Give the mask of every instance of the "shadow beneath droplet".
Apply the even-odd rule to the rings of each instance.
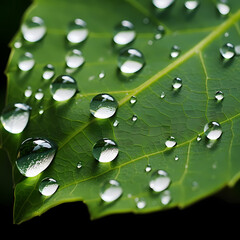
[[[140,70],[137,72],[133,74],[125,74],[121,72],[119,68],[117,68],[116,73],[117,78],[122,81],[125,82],[130,82],[134,81],[135,78],[137,78],[142,69]],[[141,67],[143,68],[145,66]]]
[[[218,147],[219,143],[220,141],[221,143],[221,138],[216,140],[211,140],[206,137],[204,139],[205,146],[209,149],[214,150]]]
[[[225,59],[220,53],[220,60],[222,64],[222,66],[227,68],[228,67],[229,67],[233,64],[234,60],[235,57],[233,55],[233,57],[229,59]]]

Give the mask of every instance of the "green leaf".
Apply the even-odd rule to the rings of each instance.
[[[145,213],[176,207],[184,207],[219,190],[226,185],[233,186],[239,177],[240,169],[239,153],[240,133],[240,94],[238,73],[240,61],[238,56],[226,62],[220,56],[219,49],[226,41],[238,46],[240,31],[239,25],[240,15],[240,3],[236,0],[230,1],[231,13],[226,17],[222,17],[216,10],[215,2],[206,0],[192,13],[187,13],[183,6],[184,1],[177,1],[162,14],[156,13],[150,0],[90,0],[86,1],[44,0],[36,0],[25,14],[23,21],[32,16],[39,16],[46,22],[47,34],[41,41],[31,44],[24,42],[21,48],[12,50],[7,70],[8,82],[7,103],[24,102],[32,107],[31,118],[24,132],[15,136],[1,128],[0,146],[6,149],[13,164],[15,188],[14,222],[19,223],[41,214],[51,208],[64,202],[81,201],[87,204],[92,218],[98,218],[109,214],[126,212]],[[54,141],[58,146],[58,151],[54,160],[44,172],[33,178],[24,178],[17,170],[15,164],[17,150],[22,141],[30,137],[45,137]],[[136,40],[130,45],[143,53],[146,60],[144,68],[130,80],[121,78],[117,69],[118,50],[112,46],[113,29],[115,25],[125,19],[131,21],[135,26],[137,34]],[[78,70],[70,75],[76,79],[80,93],[65,102],[57,102],[53,100],[49,90],[50,82],[42,79],[43,67],[49,63],[55,66],[57,76],[65,73],[65,56],[67,51],[73,47],[82,50],[86,63]],[[90,116],[89,105],[92,98],[99,93],[109,93],[117,99],[119,106],[117,113],[110,119],[98,120]],[[92,157],[92,146],[101,138],[111,138],[119,145],[119,156],[111,163],[99,163]],[[82,45],[70,46],[65,39],[68,23],[76,18],[80,18],[87,22],[89,37]],[[171,179],[171,183],[168,189],[172,199],[166,206],[160,201],[164,193],[155,193],[148,187],[152,173],[160,169],[166,171]],[[100,186],[105,180],[115,179],[122,185],[123,193],[119,199],[109,204],[103,202],[99,195]],[[210,146],[203,132],[205,124],[211,121],[216,121],[221,124],[223,133],[220,139]],[[39,182],[47,176],[56,179],[60,186],[56,193],[50,197],[41,196],[38,190]],[[32,52],[37,63],[32,70],[26,73],[21,72],[17,67],[19,56],[26,51]],[[159,23],[165,27],[166,33],[162,39],[156,40],[154,36]],[[180,46],[181,52],[180,56],[174,60],[169,57],[172,45]],[[184,84],[178,92],[172,90],[172,80],[179,76]],[[172,150],[165,147],[165,140],[173,135],[178,143]],[[44,99],[40,102],[34,99],[34,94],[40,87],[44,93]],[[220,90],[224,92],[224,100],[218,104],[214,98],[215,92]],[[28,99],[24,98],[24,91],[29,85],[33,91],[33,96]],[[143,199],[147,205],[141,209],[137,208],[135,199]],[[132,95],[137,97],[137,102],[132,106],[129,101]],[[18,31],[12,44],[22,36]],[[37,114],[41,105],[45,112],[41,115]],[[131,119],[133,114],[139,117],[135,123]],[[145,172],[147,164],[151,165],[151,172]],[[115,119],[120,123],[117,127],[112,127]],[[102,80],[98,76],[104,70],[105,76]],[[83,164],[80,170],[76,167],[79,161]],[[196,139],[198,134],[203,138],[199,143]],[[164,91],[165,97],[160,97]]]

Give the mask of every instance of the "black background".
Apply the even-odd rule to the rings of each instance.
[[[177,238],[181,237],[194,239],[198,237],[208,238],[212,236],[227,234],[227,240],[236,233],[235,237],[239,239],[240,219],[240,203],[232,202],[231,197],[233,192],[226,189],[215,195],[200,201],[182,210],[176,209],[142,215],[136,215],[131,213],[114,215],[91,221],[87,208],[82,202],[68,203],[60,205],[52,209],[40,216],[19,225],[14,225],[12,219],[13,197],[13,193],[11,189],[11,178],[5,175],[11,176],[10,164],[8,162],[0,163],[4,169],[0,169],[0,221],[1,219],[0,229],[1,239],[16,235],[24,238],[37,237],[60,236],[65,233],[65,237],[73,236],[81,238],[97,237],[104,238],[127,237],[125,238],[136,237],[147,238],[151,236],[163,239]],[[0,38],[1,55],[0,68],[0,109],[4,105],[6,82],[6,78],[4,72],[10,51],[8,44],[18,29],[21,22],[22,14],[31,2],[30,0],[0,0],[0,29],[1,33]],[[8,191],[3,189],[8,187]],[[5,176],[1,175],[4,171]],[[4,235],[5,230],[7,235]]]

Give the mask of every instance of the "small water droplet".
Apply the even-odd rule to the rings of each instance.
[[[172,58],[176,58],[180,55],[181,51],[180,47],[176,45],[173,45],[171,49],[170,56]]]
[[[158,9],[161,10],[167,9],[169,7],[176,1],[174,0],[152,0],[153,5]]]
[[[28,41],[29,42],[36,42],[40,40],[44,37],[45,34],[47,29],[46,28],[44,21],[39,17],[35,16],[30,19],[27,19],[26,22],[24,22],[21,28],[21,29],[24,39]]]
[[[59,101],[63,101],[67,100],[71,98],[75,95],[78,90],[76,80],[73,78],[67,75],[60,75],[51,83],[50,87],[50,91],[52,95],[54,100]]]
[[[105,202],[112,202],[116,200],[122,195],[123,191],[121,186],[119,182],[115,180],[109,180],[105,182],[104,182],[100,189],[100,195],[101,199]]]
[[[44,94],[42,90],[43,89],[38,89],[36,93],[35,94],[35,99],[40,100],[42,100],[44,96]]]
[[[163,170],[158,170],[152,174],[149,184],[149,186],[152,190],[156,192],[160,192],[166,190],[169,186],[171,182],[171,180],[167,173]]]
[[[31,70],[34,66],[35,65],[35,61],[33,55],[29,52],[27,52],[25,53],[19,57],[18,65],[19,69],[23,71],[27,71]]]
[[[184,4],[185,8],[189,11],[192,11],[196,9],[197,9],[197,8],[199,5],[199,0],[187,0],[187,2],[186,0]]]
[[[202,139],[201,135],[198,135],[196,139],[197,142],[200,142]]]
[[[174,137],[172,136],[170,136],[165,142],[166,147],[171,148],[177,145],[177,143]]]
[[[44,112],[44,110],[42,106],[41,105],[39,109],[39,113],[41,116]]]
[[[135,198],[135,202],[138,209],[142,209],[146,207],[146,201],[142,198]]]
[[[234,57],[235,53],[234,45],[230,43],[227,43],[223,45],[220,49],[221,56],[225,59],[230,59]]]
[[[7,131],[14,134],[21,133],[25,128],[29,120],[30,112],[31,108],[27,105],[22,103],[17,103],[8,106],[3,109],[3,110],[0,118],[3,126]]]
[[[117,120],[116,119],[113,123],[113,126],[116,127],[119,125],[119,121]]]
[[[160,96],[161,100],[162,99],[165,97],[165,93],[163,91]]]
[[[66,64],[69,68],[74,69],[78,68],[78,67],[82,66],[85,61],[85,58],[83,56],[81,51],[77,49],[72,49],[74,50],[70,50],[67,54],[65,58],[66,62]]]
[[[70,43],[80,43],[84,41],[88,36],[88,31],[86,22],[81,19],[77,18],[69,24],[68,29],[67,38]]]
[[[90,106],[90,111],[93,116],[97,118],[104,119],[112,117],[116,112],[118,107],[118,104],[115,98],[112,96],[108,94],[104,93],[96,95],[91,101]]]
[[[148,40],[147,44],[150,46],[154,45],[153,44],[153,41],[152,40]]]
[[[116,26],[115,28],[113,40],[115,44],[122,46],[124,46],[130,43],[134,40],[136,36],[136,32],[135,31],[134,26],[130,21],[124,20],[117,25]]]
[[[229,35],[229,32],[225,32],[224,34],[224,38],[225,36],[226,38],[229,37],[230,33]]]
[[[146,164],[148,165],[145,167],[145,172],[149,172],[153,169],[152,168],[150,164]]]
[[[55,72],[54,66],[50,64],[47,64],[43,69],[43,73],[42,75],[43,79],[48,80],[52,78],[54,76]]]
[[[143,67],[145,63],[145,60],[143,54],[138,50],[130,48],[131,49],[127,49],[121,52],[118,58],[118,66],[120,70],[123,75],[130,76],[135,73],[141,70]]]
[[[117,144],[113,140],[105,138],[98,140],[93,147],[92,153],[94,157],[94,158],[100,162],[110,162],[114,160],[117,156],[119,151]]]
[[[182,86],[182,79],[178,77],[176,77],[175,79],[174,77],[172,84],[173,90],[179,90]]]
[[[40,182],[39,187],[39,191],[42,195],[47,196],[52,196],[57,190],[59,186],[59,185],[56,180],[52,178],[47,177],[45,178]]]
[[[240,54],[240,45],[236,45],[234,51],[235,49],[235,53],[238,57]]]
[[[134,105],[132,104],[134,104],[138,101],[137,100],[136,96],[132,96],[130,99],[129,103],[130,101],[130,104]]]
[[[178,161],[179,160],[179,156],[177,154],[174,158],[175,161]]]
[[[219,139],[222,134],[222,130],[221,125],[217,122],[213,121],[208,123],[204,126],[204,132],[206,136],[209,140],[215,140]]]
[[[135,115],[133,115],[131,119],[134,123],[135,122],[138,120],[138,117]]]
[[[29,98],[32,94],[32,90],[30,86],[28,86],[26,90],[24,92],[25,97]]]
[[[103,72],[102,70],[99,74],[99,79],[103,79],[105,76],[104,70]]]
[[[215,94],[215,99],[219,102],[223,100],[224,98],[224,93],[221,91],[217,91]]]
[[[149,24],[150,23],[150,19],[147,17],[143,18],[143,22],[142,20],[143,24]]]
[[[216,5],[216,7],[218,11],[220,14],[220,15],[224,16],[228,15],[230,11],[230,7],[227,2],[226,0],[219,0]]]
[[[78,162],[76,167],[79,169],[82,168],[82,162],[80,161]]]
[[[194,191],[198,189],[199,185],[200,184],[196,181],[193,181],[192,184],[192,190]]]
[[[165,28],[161,25],[160,24],[157,28],[157,31],[154,37],[156,40],[162,39],[165,34]]]
[[[22,47],[22,43],[19,39],[19,41],[17,41],[14,43],[14,47],[17,49],[21,48]]]
[[[17,168],[19,169],[20,173],[27,177],[33,177],[37,175],[43,171],[49,166],[53,159],[55,155],[57,150],[57,146],[52,142],[49,140],[41,138],[29,138],[24,141],[21,144],[18,151],[16,163]]]
[[[169,190],[166,190],[162,192],[160,198],[162,204],[164,205],[168,205],[171,201],[172,199],[171,194]]]

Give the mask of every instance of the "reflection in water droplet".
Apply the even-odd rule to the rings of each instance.
[[[28,86],[26,90],[24,92],[25,97],[29,98],[32,94],[32,90],[30,86]]]
[[[43,79],[48,80],[52,78],[54,76],[55,72],[54,66],[50,64],[47,64],[43,69],[43,73],[42,75]]]
[[[222,132],[221,125],[218,123],[214,121],[207,123],[204,127],[204,132],[206,136],[209,140],[215,140],[219,139],[222,134]]]
[[[187,10],[192,11],[196,9],[199,5],[199,0],[189,0],[185,1],[184,5]]]
[[[177,77],[173,79],[172,86],[174,90],[179,90],[182,86],[182,79],[178,77]]]
[[[219,102],[223,100],[224,98],[224,93],[221,91],[217,91],[215,94],[215,99]]]
[[[115,180],[109,180],[105,182],[100,189],[100,195],[101,199],[105,202],[112,202],[116,200],[122,195],[123,191],[121,186],[119,182]]]
[[[90,111],[93,116],[97,118],[104,119],[109,118],[114,115],[117,110],[118,106],[118,104],[115,98],[112,96],[108,94],[104,93],[96,95],[91,101],[90,106]]]
[[[158,9],[161,10],[163,10],[169,7],[173,4],[175,0],[152,0],[153,5]]]
[[[81,19],[76,18],[73,22],[70,22],[68,29],[67,38],[69,42],[74,43],[80,43],[84,41],[88,36],[88,31],[86,22]]]
[[[166,190],[162,192],[160,198],[162,204],[164,205],[168,205],[171,201],[172,200],[170,191],[168,190]]]
[[[42,89],[38,89],[36,93],[35,94],[35,99],[40,100],[44,97],[44,92],[43,94]]]
[[[52,82],[50,86],[50,90],[54,100],[59,101],[64,101],[69,99],[73,97],[76,93],[78,89],[77,86],[76,80],[73,78],[67,75],[60,75]]]
[[[227,43],[223,45],[220,49],[221,56],[225,59],[229,59],[233,58],[235,54],[234,45],[230,43]]]
[[[8,106],[3,109],[1,116],[1,121],[4,128],[9,132],[14,134],[21,133],[25,128],[29,120],[30,112],[31,108],[27,105],[22,103],[16,103],[12,105],[10,105]]]
[[[153,191],[158,192],[164,191],[164,190],[168,188],[171,182],[171,180],[167,173],[166,172],[162,170],[157,170],[159,171],[154,172],[151,177],[149,184],[149,186]]]
[[[120,22],[115,28],[113,40],[116,44],[123,46],[128,44],[134,40],[136,36],[136,32],[135,31],[134,26],[130,21],[124,20]]]
[[[130,76],[135,73],[141,70],[143,67],[145,63],[145,60],[143,54],[139,51],[135,49],[129,48],[131,49],[127,49],[121,52],[118,58],[118,66],[122,74],[127,75],[125,76]]]
[[[117,156],[119,151],[118,148],[117,144],[112,140],[110,139],[104,138],[99,140],[98,140],[93,147],[92,153],[94,157],[94,158],[100,162],[110,162],[114,160]]]
[[[53,159],[55,155],[57,150],[57,147],[52,141],[41,138],[29,138],[22,142],[22,143],[19,148],[17,156],[16,165],[20,172],[22,174],[27,177],[33,177],[37,175],[43,171],[49,166]]]
[[[47,177],[43,179],[39,185],[39,191],[42,195],[47,196],[52,196],[57,190],[59,186],[59,185],[56,180],[52,178]]]
[[[42,39],[44,36],[47,30],[43,20],[39,17],[35,16],[30,19],[26,20],[26,22],[24,22],[21,28],[21,29],[24,39],[30,42],[36,42]]]
[[[182,50],[178,47],[180,46],[174,45],[173,45],[171,49],[170,56],[172,58],[176,58],[180,55],[181,51]]]
[[[142,209],[146,207],[146,201],[142,198],[135,198],[135,202],[138,209]]]
[[[24,71],[28,71],[32,69],[35,64],[35,61],[33,55],[29,52],[27,52],[25,53],[19,57],[18,66],[20,70]]]
[[[177,143],[174,137],[172,136],[170,136],[165,142],[166,147],[171,148],[177,145]]]
[[[69,51],[66,56],[65,58],[66,62],[66,64],[69,68],[73,68],[74,69],[79,67],[82,66],[85,61],[85,59],[82,55],[82,52],[80,50],[74,49],[70,51]]]
[[[216,7],[219,13],[223,16],[225,16],[229,14],[230,10],[230,9],[229,5],[228,5],[226,0],[219,0],[217,4],[216,3]]]

